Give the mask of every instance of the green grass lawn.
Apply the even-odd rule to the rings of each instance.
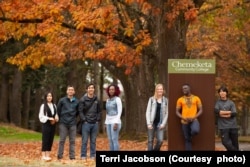
[[[37,141],[41,141],[42,135],[41,133],[33,131],[20,128],[17,127],[12,125],[4,124],[0,124],[0,142],[3,143],[8,142],[6,143],[13,142],[26,142]],[[58,136],[55,136],[55,140],[58,139]]]

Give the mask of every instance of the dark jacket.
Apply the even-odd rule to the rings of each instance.
[[[89,98],[86,93],[79,101],[79,104],[78,111],[80,115],[80,117],[83,122],[94,123],[99,122],[101,119],[101,112],[100,103],[96,96],[92,97],[94,98]]]
[[[76,122],[78,114],[78,109],[77,111],[79,101],[78,100],[78,99],[74,97],[71,99],[68,98],[68,97],[64,97],[60,99],[57,105],[57,110],[59,118],[59,123],[62,123],[66,125],[76,125]]]

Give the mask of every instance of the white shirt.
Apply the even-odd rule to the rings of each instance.
[[[41,123],[46,123],[49,118],[46,113],[46,115],[44,115],[44,105],[43,103],[40,107],[39,114],[39,119]],[[53,115],[55,111],[54,110],[53,104],[51,103],[47,103],[51,111],[52,115]],[[58,118],[58,115],[56,114],[55,118]]]

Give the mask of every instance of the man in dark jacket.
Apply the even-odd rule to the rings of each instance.
[[[58,151],[58,155],[57,155],[59,160],[63,158],[64,146],[67,135],[69,135],[69,158],[72,160],[76,159],[75,158],[75,146],[76,128],[76,124],[78,112],[77,110],[78,104],[78,99],[74,97],[75,91],[73,86],[67,86],[67,96],[64,97],[60,99],[57,105],[57,109],[59,118],[59,132],[60,138]]]
[[[91,159],[95,159],[96,153],[96,139],[98,132],[98,123],[101,119],[101,114],[100,103],[97,97],[94,93],[95,91],[95,87],[93,83],[87,85],[87,93],[80,99],[79,104],[78,110],[80,115],[81,120],[84,122],[82,126],[82,140],[81,155],[81,159],[85,160],[87,157],[87,146],[88,138],[90,138],[90,157]]]

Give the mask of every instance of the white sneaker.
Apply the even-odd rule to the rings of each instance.
[[[43,156],[41,159],[45,161],[49,161],[53,158]]]

